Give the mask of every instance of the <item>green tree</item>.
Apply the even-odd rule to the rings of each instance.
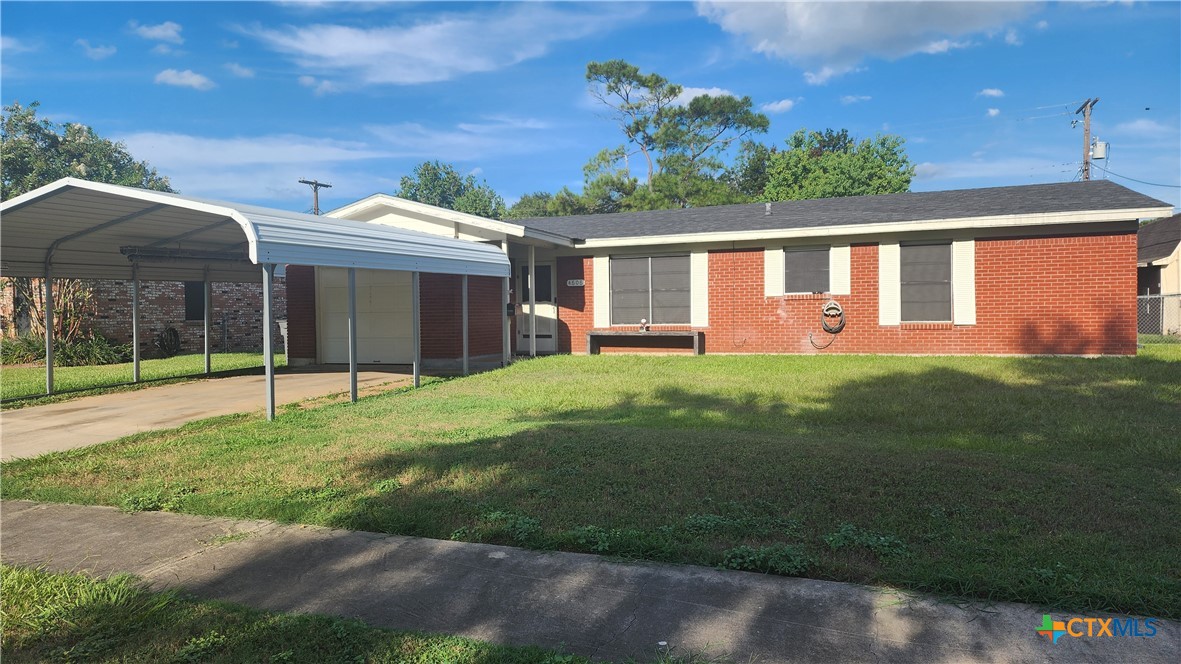
[[[32,102],[27,107],[16,102],[4,107],[0,125],[0,200],[7,200],[65,177],[171,192],[170,181],[145,162],[135,160],[121,143],[102,138],[91,128],[82,124],[61,124],[37,117],[39,102]],[[55,317],[58,337],[67,341],[86,333],[80,322],[92,308],[93,291],[88,282],[64,279],[56,282]],[[43,319],[39,290],[29,278],[9,279],[13,292],[13,328],[18,335],[37,331],[36,325]]]
[[[505,215],[505,219],[523,219],[550,216],[549,207],[555,196],[544,190],[524,195],[508,209]]]
[[[880,135],[857,142],[848,136],[847,130],[816,132],[800,129],[787,139],[787,150],[764,153],[766,174],[765,188],[759,198],[766,201],[807,199],[908,192],[915,170],[904,149],[904,139],[896,135]],[[743,168],[758,171],[748,163]],[[747,156],[756,156],[752,149]]]
[[[38,101],[23,107],[18,101],[3,108],[3,117],[0,126],[0,173],[0,199],[7,200],[65,177],[172,192],[169,180],[143,161],[137,161],[128,153],[124,144],[99,137],[90,127],[80,124],[59,124],[37,117]]]
[[[451,164],[435,161],[422,163],[415,167],[410,175],[403,176],[400,181],[400,188],[396,195],[402,198],[493,219],[501,219],[505,213],[504,199],[485,182],[477,182],[474,175],[461,176]]]
[[[765,115],[755,112],[750,97],[698,95],[686,103],[678,103],[684,88],[657,74],[644,74],[636,67],[622,60],[588,63],[586,75],[592,96],[608,107],[627,140],[645,158],[647,170],[642,186],[647,187],[647,194],[637,188],[639,200],[631,207],[673,207],[699,204],[690,191],[711,191],[711,199],[725,183],[718,181],[724,167],[720,157],[732,144],[753,133],[762,133],[768,130],[769,120]],[[625,199],[620,205],[627,209],[628,203]],[[673,197],[661,200],[665,193]]]

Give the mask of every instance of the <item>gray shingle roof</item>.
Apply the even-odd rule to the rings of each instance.
[[[1144,262],[1153,261],[1170,256],[1181,241],[1181,214],[1142,225],[1137,232],[1138,246],[1138,262]]]
[[[912,192],[896,194],[776,202],[771,204],[771,214],[766,216],[764,203],[595,215],[523,219],[516,222],[525,226],[578,239],[655,236],[735,231],[780,230],[937,219],[1092,210],[1111,210],[1153,207],[1168,207],[1165,203],[1107,180],[1094,180],[1085,182],[1043,184],[931,192]]]

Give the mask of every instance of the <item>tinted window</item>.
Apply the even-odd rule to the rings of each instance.
[[[952,317],[951,294],[951,243],[902,245],[900,249],[901,297],[901,313],[903,321],[950,321]]]
[[[785,293],[824,293],[829,291],[829,247],[824,247],[785,248]]]

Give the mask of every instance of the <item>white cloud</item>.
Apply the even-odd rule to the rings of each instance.
[[[224,66],[230,73],[239,78],[253,78],[255,74],[254,70],[235,62],[231,62],[224,65]]]
[[[947,39],[943,39],[931,42],[917,49],[917,52],[932,55],[943,54],[951,51],[970,47],[973,44],[969,41],[955,41]]]
[[[298,81],[301,86],[312,88],[313,92],[316,96],[321,96],[325,94],[340,92],[340,88],[334,83],[328,80],[320,80],[312,76],[306,75],[298,77]]]
[[[172,21],[166,21],[157,25],[142,25],[135,21],[130,21],[129,26],[134,33],[143,38],[155,41],[160,41],[178,44],[184,43],[184,39],[180,34],[182,27],[181,25]]]
[[[159,43],[149,50],[151,53],[159,55],[169,55],[180,52],[174,50],[173,47],[165,43]]]
[[[365,196],[381,189],[366,163],[391,156],[362,142],[335,140],[291,134],[219,138],[162,132],[142,132],[118,137],[137,158],[145,159],[170,178],[175,188],[187,194],[231,200],[279,202],[290,209],[304,209],[310,201],[307,188],[297,183],[299,179],[311,176],[334,184],[331,194],[345,199]]]
[[[365,130],[380,140],[382,149],[387,150],[394,156],[451,161],[470,161],[491,156],[537,152],[563,145],[564,141],[555,138],[549,133],[539,133],[551,125],[539,120],[496,116],[484,118],[482,122],[459,123],[454,128],[435,128],[412,122],[364,126]]]
[[[0,36],[0,51],[7,53],[16,53],[31,52],[37,50],[33,46],[22,40],[8,36]]]
[[[410,24],[363,27],[327,23],[300,26],[264,27],[258,25],[238,27],[241,32],[258,40],[267,48],[287,56],[309,73],[333,76],[362,84],[414,84],[450,80],[470,73],[494,71],[546,54],[553,44],[581,38],[607,29],[644,11],[642,7],[626,5],[574,5],[550,6],[524,2],[489,10],[482,8],[466,12],[451,11]]]
[[[1046,30],[1049,26],[1048,22],[1045,20],[1040,20],[1035,24],[1035,28],[1040,31],[1042,30]]]
[[[979,160],[965,160],[945,162],[923,162],[915,166],[916,181],[989,178],[996,178],[1011,185],[1016,178],[1023,176],[1027,177],[1061,179],[1063,166],[1052,157],[1019,156],[989,161]]]
[[[853,71],[866,57],[896,59],[919,53],[937,54],[970,46],[970,35],[994,33],[1008,22],[1022,18],[1034,9],[1030,5],[1015,3],[939,2],[734,3],[719,1],[698,1],[697,12],[729,33],[741,37],[754,51],[786,60],[807,69],[805,80],[811,84],[821,84],[832,78]]]
[[[797,102],[795,99],[783,99],[781,100],[767,103],[760,105],[760,110],[761,110],[767,113],[782,113],[790,111],[793,109]]]
[[[1111,129],[1114,134],[1140,138],[1153,138],[1169,136],[1178,132],[1177,127],[1171,127],[1150,119],[1142,118],[1117,124]]]
[[[989,108],[987,111],[987,116],[991,118],[999,116],[1001,112],[1000,109],[994,108]]]
[[[979,91],[976,96],[979,96],[997,98],[1004,97],[1004,91],[998,88],[986,88]]]
[[[101,60],[114,55],[117,51],[116,46],[104,46],[102,45],[92,46],[87,39],[79,39],[75,41],[75,45],[81,47],[86,57],[93,60]]]
[[[207,91],[216,87],[216,84],[208,78],[191,70],[187,70],[179,71],[175,69],[166,69],[157,74],[154,80],[156,84],[163,84],[184,87],[189,87],[201,91]]]
[[[840,98],[841,104],[848,105],[868,101],[872,99],[872,96],[862,95],[845,95]]]
[[[1017,30],[1013,28],[1010,28],[1006,30],[1004,38],[1005,43],[1012,46],[1020,46],[1023,42]]]
[[[673,104],[684,106],[689,104],[691,100],[699,96],[707,95],[712,97],[723,96],[736,96],[731,90],[715,87],[706,88],[694,87],[683,87],[682,93],[673,101]]]

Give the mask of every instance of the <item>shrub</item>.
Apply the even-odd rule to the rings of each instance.
[[[87,337],[80,337],[72,341],[55,341],[54,352],[54,366],[85,366],[111,364],[131,361],[133,352],[130,344],[115,344],[101,334],[93,334]],[[26,335],[21,337],[0,339],[0,363],[7,365],[33,363],[43,363],[45,359],[44,338],[36,335]]]

